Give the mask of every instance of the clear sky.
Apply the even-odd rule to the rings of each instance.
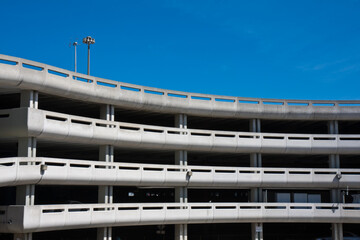
[[[182,91],[246,97],[301,99],[360,99],[360,1],[351,0],[343,1],[306,1],[272,1],[158,0],[141,0],[115,1],[99,0],[75,1],[1,0],[0,7],[1,34],[0,41],[0,53],[32,60],[71,70],[73,69],[73,49],[68,43],[75,41],[81,42],[83,37],[89,35],[95,38],[96,42],[91,48],[91,75],[136,84]],[[86,74],[87,45],[79,45],[78,50],[78,71]]]

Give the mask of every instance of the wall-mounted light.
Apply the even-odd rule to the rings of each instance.
[[[46,171],[48,168],[49,167],[45,164],[41,164],[40,167],[41,172],[42,171]]]

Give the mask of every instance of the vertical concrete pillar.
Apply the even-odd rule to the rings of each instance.
[[[35,195],[35,185],[22,185],[16,187],[16,204],[19,205],[34,205]],[[18,139],[18,157],[36,157],[36,138],[32,137],[28,137],[26,138],[22,138]]]
[[[329,160],[329,167],[332,168],[340,168],[340,162],[339,155],[330,155]],[[331,134],[339,134],[338,127],[338,121],[329,121],[328,124],[328,133]]]
[[[14,238],[12,239],[17,240],[30,240],[34,239],[32,237],[32,233],[16,233],[15,235],[14,233]]]
[[[343,240],[342,223],[332,223],[332,239],[337,240]],[[338,154],[332,154],[334,155],[329,155],[329,168],[340,168],[340,158]],[[340,189],[331,189],[331,202],[334,203],[339,203],[341,202],[341,198]],[[338,126],[338,121],[334,120],[335,121],[329,121],[328,124],[328,133],[331,134],[337,134],[339,133]]]
[[[38,108],[38,92],[29,90],[23,90],[25,91],[21,91],[20,96],[20,107],[31,108]]]
[[[252,239],[255,240],[262,240],[263,238],[263,224],[261,223],[252,223],[251,226]],[[250,198],[251,202],[261,202],[263,201],[262,190],[261,188],[254,188],[250,189]],[[250,166],[253,167],[262,167],[262,160],[261,153],[251,153],[250,156]],[[250,122],[250,132],[261,132],[261,123],[260,119],[251,119]]]
[[[252,239],[255,240],[262,240],[263,238],[263,223],[252,223],[251,226]]]
[[[98,202],[101,203],[105,203],[109,204],[113,203],[113,186],[99,186],[98,189]],[[106,145],[104,146],[100,146],[99,149],[99,160],[101,161],[110,162],[114,162],[114,147],[110,145]],[[100,118],[106,120],[111,121],[115,121],[114,106],[110,105],[103,105],[100,109]],[[112,228],[110,227],[104,227],[102,228],[98,228],[97,233],[97,239],[100,240],[111,240],[112,238]],[[111,127],[110,125],[106,127]]]
[[[188,196],[187,187],[176,187],[175,190],[175,202],[183,203],[187,203],[188,201]],[[175,240],[187,240],[187,224],[176,224],[175,227]],[[176,165],[187,166],[187,151],[185,150],[180,150],[175,152],[175,163]],[[183,129],[187,129],[187,116],[184,114],[180,114],[175,116],[175,127],[181,128]]]
[[[341,240],[345,239],[343,237],[343,227],[342,223],[332,223],[332,239],[335,240]]]
[[[16,187],[16,205],[34,205],[35,199],[35,185],[22,185]],[[32,137],[28,137],[24,138],[18,138],[18,157],[36,157],[36,147],[37,143],[36,138]],[[29,108],[38,108],[38,93],[35,91],[21,91],[20,96],[20,107]],[[24,233],[22,234],[14,234],[14,240],[32,240],[32,233]]]

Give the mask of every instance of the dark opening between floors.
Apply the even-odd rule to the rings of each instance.
[[[265,202],[291,203],[330,203],[330,190],[314,190],[304,189],[300,190],[282,189],[263,189],[263,197]]]
[[[18,142],[15,140],[11,140],[13,141],[0,141],[0,158],[13,157],[17,157],[18,155]]]
[[[154,188],[146,187],[142,188],[134,187],[126,187],[114,186],[113,191],[113,199],[114,203],[154,203],[175,202],[175,192],[174,188]]]
[[[356,236],[360,237],[360,224],[356,224],[344,223],[343,226],[344,237],[352,237]]]
[[[340,155],[340,168],[346,168],[359,169],[360,167],[360,155]]]
[[[175,116],[174,114],[170,114],[155,112],[140,110],[130,110],[117,107],[115,107],[115,121],[120,122],[136,123],[137,124],[151,125],[167,127],[175,127]]]
[[[13,234],[7,233],[0,233],[0,239],[3,240],[13,240],[14,238]]]
[[[163,164],[174,165],[175,163],[175,151],[161,151],[153,150],[135,149],[115,148],[114,153],[114,161],[117,162],[139,163],[156,164]]]
[[[77,186],[73,185],[69,186],[55,185],[36,185],[35,190],[35,205],[52,204],[83,204],[98,203],[98,186]]]
[[[88,160],[92,160],[99,161],[99,146],[95,145],[77,144],[70,143],[66,142],[52,142],[39,140],[37,143],[37,156],[40,157],[60,158],[71,159]]]
[[[97,238],[97,228],[89,228],[85,229],[72,229],[70,230],[52,231],[33,233],[33,240],[50,240],[48,239],[55,240],[96,240]]]
[[[196,116],[190,116],[190,114],[187,118],[188,128],[191,129],[198,129],[213,130],[226,131],[245,132],[249,132],[249,124],[250,124],[248,119],[225,118],[200,117]]]
[[[38,108],[44,110],[72,115],[86,117],[100,119],[100,107],[101,105],[97,103],[81,101],[74,99],[67,98],[39,93],[38,100]]]
[[[274,154],[262,154],[262,167],[288,168],[328,168],[329,166],[329,155],[304,155]]]
[[[0,206],[11,205],[15,205],[16,203],[16,187],[0,187]]]
[[[247,239],[251,239],[251,223],[222,223],[218,224],[188,224],[188,240],[224,240]]]
[[[341,192],[341,197],[340,202],[345,203],[349,203],[360,204],[360,190],[356,190],[342,189]],[[349,206],[350,210],[352,208],[359,209],[358,205],[353,207]]]
[[[250,154],[228,153],[215,153],[197,152],[189,151],[188,154],[188,165],[210,166],[218,166],[239,167],[249,167],[250,165]]]
[[[133,226],[117,227],[113,227],[112,232],[112,239],[115,240],[173,240],[175,235],[174,234],[175,226],[173,225],[150,225],[146,226]],[[189,240],[192,238],[188,238]]]
[[[188,201],[191,202],[249,202],[250,190],[248,189],[188,189]]]
[[[338,121],[339,134],[360,134],[360,121]]]
[[[20,93],[11,93],[9,94],[0,94],[0,109],[4,109],[19,108],[20,106]]]
[[[269,240],[289,240],[287,239],[296,240],[313,240],[317,238],[326,237],[330,237],[330,239],[332,235],[331,230],[331,224],[327,223],[263,223],[263,229],[264,239]]]
[[[327,134],[328,132],[328,121],[313,121],[285,120],[268,120],[262,119],[261,122],[261,132],[268,133],[288,133],[311,134]]]

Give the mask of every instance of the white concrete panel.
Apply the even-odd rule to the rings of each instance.
[[[209,188],[224,187],[230,188],[239,187],[274,187],[281,188],[285,187],[314,188],[344,188],[348,187],[353,188],[357,188],[360,180],[360,169],[313,169],[291,168],[252,168],[244,167],[240,168],[228,167],[187,166],[171,165],[149,164],[117,163],[110,163],[94,161],[44,158],[6,158],[2,159],[0,166],[0,186],[9,186],[29,184],[60,184],[64,185],[79,184],[85,185],[152,186],[162,186],[171,187],[178,186],[201,187]],[[46,170],[41,170],[42,166],[46,166]]]
[[[0,208],[0,231],[5,232],[14,232],[43,231],[61,229],[83,228],[107,226],[146,225],[178,223],[179,224],[202,223],[247,222],[256,222],[260,220],[263,222],[286,222],[351,223],[360,221],[359,204],[329,204],[287,203],[203,203],[181,204],[172,203],[166,204],[156,203],[148,204],[87,204],[71,205],[9,206]]]
[[[242,152],[249,153],[253,152],[270,153],[286,153],[323,154],[353,154],[360,153],[360,135],[332,135],[324,134],[320,135],[304,134],[279,134],[257,133],[231,132],[187,129],[181,131],[188,134],[176,135],[180,138],[173,137],[166,137],[172,135],[176,128],[172,128],[116,122],[108,122],[108,124],[114,127],[112,131],[105,130],[100,134],[94,135],[95,132],[99,133],[104,127],[98,124],[105,125],[107,121],[56,113],[34,109],[21,108],[8,111],[4,111],[5,118],[0,119],[3,124],[1,127],[8,135],[16,137],[25,137],[29,134],[40,139],[49,140],[64,140],[72,142],[104,145],[113,143],[117,146],[134,148],[140,146],[145,148],[175,150],[180,149],[202,151],[225,152]],[[28,114],[27,121],[19,120],[11,121],[18,116],[23,116]],[[232,135],[238,136],[237,142],[233,139]],[[117,137],[114,142],[114,137],[117,133]],[[180,141],[184,138],[184,142]]]
[[[242,98],[223,96],[181,92],[141,86],[98,78],[85,75],[27,60],[4,55],[0,55],[0,59],[17,62],[15,65],[1,63],[0,80],[0,85],[7,86],[15,86],[21,89],[30,89],[60,96],[67,96],[76,99],[106,104],[110,104],[121,107],[137,109],[144,109],[169,113],[178,113],[193,114],[201,116],[227,117],[250,118],[295,119],[320,119],[324,120],[341,119],[360,119],[359,101],[325,101],[303,100],[260,99],[252,98]],[[23,63],[31,65],[40,68],[40,70],[30,69],[23,67]],[[49,73],[48,70],[60,73],[56,74]]]

